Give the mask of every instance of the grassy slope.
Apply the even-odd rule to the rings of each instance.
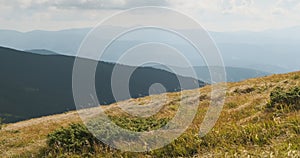
[[[287,87],[300,86],[300,72],[290,73],[291,74],[275,75],[262,78],[251,79],[235,83],[228,83],[228,89],[226,101],[223,111],[214,129],[202,140],[210,143],[206,147],[197,149],[199,156],[221,156],[230,155],[243,156],[252,155],[284,157],[289,155],[300,156],[300,134],[292,131],[293,129],[296,131],[300,129],[300,111],[296,111],[282,114],[274,115],[274,113],[266,113],[264,108],[269,100],[270,93],[276,86]],[[46,135],[63,126],[67,126],[71,123],[80,123],[81,121],[76,112],[70,112],[64,114],[49,116],[16,123],[5,125],[0,132],[0,157],[5,157],[30,155],[38,153],[40,149],[46,146]],[[209,104],[210,85],[200,89],[202,98],[200,104],[198,114],[190,128],[189,132],[197,130],[203,119],[205,113]],[[178,103],[179,93],[171,93],[167,94],[173,101],[163,107],[163,108],[155,117],[161,118],[172,117],[176,110]],[[108,107],[105,107],[110,115],[124,115],[114,104]],[[135,101],[143,105],[150,97],[144,97],[146,98],[132,99],[124,102],[130,104]],[[188,91],[192,96],[197,90],[192,90]],[[244,144],[242,136],[248,135]],[[235,139],[240,135],[241,139]],[[243,142],[235,142],[240,140]]]

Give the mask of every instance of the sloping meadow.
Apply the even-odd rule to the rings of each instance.
[[[194,93],[200,91],[202,95],[198,97],[200,104],[195,118],[190,126],[181,136],[162,148],[141,153],[131,152],[125,152],[111,148],[104,143],[98,140],[83,124],[75,112],[51,116],[52,120],[45,116],[46,121],[31,120],[14,124],[5,125],[0,132],[0,153],[5,157],[13,156],[32,157],[222,157],[229,156],[246,157],[250,156],[271,157],[300,157],[300,113],[299,109],[300,91],[300,72],[280,75],[274,75],[262,78],[251,79],[235,83],[228,83],[228,86],[224,108],[215,126],[208,134],[203,137],[199,137],[199,129],[205,115],[210,104],[210,96],[211,86],[206,86],[200,89],[185,91],[191,95],[187,99],[192,100]],[[154,130],[165,126],[175,115],[180,105],[180,92],[175,92],[166,94],[171,101],[163,105],[159,112],[152,116],[144,118],[140,117],[132,116],[125,112],[115,104],[113,104],[104,108],[106,114],[118,126],[129,130],[138,132]],[[104,130],[98,130],[97,135],[108,141],[115,135],[121,135],[120,140],[130,144],[137,141],[135,136],[117,133],[106,134]],[[105,121],[94,115],[88,123],[92,127],[99,129],[103,129],[107,128]],[[123,102],[130,104],[136,103],[134,106],[146,106],[149,101],[150,97],[131,99]]]

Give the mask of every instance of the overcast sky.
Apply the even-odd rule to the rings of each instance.
[[[119,11],[135,7],[144,6],[156,6],[169,7],[178,10],[187,14],[195,19],[207,29],[215,31],[229,31],[250,30],[254,31],[290,27],[300,25],[300,0],[0,0],[0,29],[9,29],[21,31],[42,30],[58,30],[72,28],[92,27],[105,18]]]

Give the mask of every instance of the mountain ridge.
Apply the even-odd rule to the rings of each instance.
[[[278,29],[269,31],[251,32],[244,31],[240,32],[210,32],[218,47],[224,59],[225,66],[233,66],[238,67],[253,68],[252,66],[261,63],[269,66],[271,68],[266,68],[263,66],[256,66],[255,69],[272,73],[282,73],[291,72],[299,69],[299,65],[293,63],[297,63],[296,58],[299,57],[297,51],[299,48],[298,44],[300,31],[299,27],[295,27],[293,28]],[[65,55],[75,55],[82,41],[91,28],[84,28],[80,29],[69,29],[57,31],[42,31],[42,30],[24,33],[16,31],[10,31],[6,32],[5,30],[0,31],[2,35],[0,38],[0,43],[2,46],[14,48],[22,50],[27,50],[39,48],[51,50],[55,52],[60,52]],[[134,39],[142,41],[148,39],[143,39],[144,36],[148,37],[148,35],[145,31],[143,34],[134,36]],[[137,43],[135,41],[131,41],[127,39],[125,45]],[[115,50],[121,49],[123,41],[119,41],[120,47],[116,47]],[[106,40],[104,36],[99,39]],[[112,31],[112,30],[107,27],[108,31]],[[269,56],[272,56],[272,60],[270,60]],[[185,30],[189,32],[194,30]],[[43,40],[39,39],[43,36]],[[172,41],[172,43],[176,43],[176,41]],[[117,27],[112,29],[118,29]],[[193,66],[199,66],[198,64]]]

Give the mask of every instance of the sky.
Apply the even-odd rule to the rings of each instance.
[[[291,27],[300,25],[300,0],[0,0],[0,29],[7,29],[20,31],[24,32],[34,30],[58,30],[76,28],[93,27],[102,20],[118,12],[135,7],[148,6],[158,6],[171,8],[180,11],[197,20],[207,30],[223,32],[228,31],[239,31],[243,30],[258,31],[269,29],[275,29]]]

